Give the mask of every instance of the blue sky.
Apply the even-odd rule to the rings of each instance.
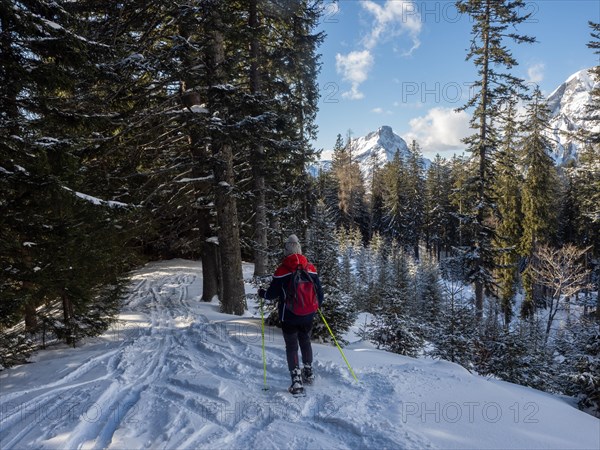
[[[471,40],[471,21],[458,15],[453,1],[354,0],[325,3],[325,11],[320,28],[328,34],[320,49],[322,56],[322,69],[319,77],[320,99],[317,120],[319,131],[315,147],[324,149],[324,158],[333,146],[338,133],[345,136],[350,129],[353,137],[360,137],[386,124],[406,140],[416,139],[421,145],[425,156],[431,158],[437,153],[447,157],[463,148],[460,139],[470,133],[468,126],[470,111],[457,113],[453,110],[463,105],[469,94],[469,83],[477,79],[473,62],[464,60]],[[536,37],[536,44],[509,45],[519,64],[512,70],[514,74],[533,84],[537,83],[545,94],[549,94],[572,74],[582,69],[599,64],[598,58],[585,44],[591,40],[588,19],[600,23],[600,0],[541,0],[526,2],[522,12],[531,14],[530,19],[517,28],[517,32]]]

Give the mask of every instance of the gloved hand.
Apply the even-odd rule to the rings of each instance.
[[[257,292],[258,296],[259,297],[264,299],[265,298],[266,290],[262,288],[259,288]]]

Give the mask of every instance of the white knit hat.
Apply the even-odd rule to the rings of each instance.
[[[294,234],[293,234],[288,237],[288,238],[285,244],[284,249],[284,256],[288,256],[292,254],[301,254],[302,252],[298,237]]]

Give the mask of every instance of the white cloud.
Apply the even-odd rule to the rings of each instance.
[[[369,50],[355,51],[351,52],[346,55],[336,54],[336,69],[343,79],[351,83],[351,87],[350,91],[345,92],[341,95],[345,98],[356,99],[365,97],[358,89],[360,84],[367,80],[369,71],[373,64],[373,58]]]
[[[461,140],[473,133],[469,126],[470,115],[464,111],[457,112],[453,109],[449,108],[436,107],[429,110],[425,116],[418,117],[413,119],[409,122],[411,129],[404,137],[409,142],[415,140],[419,143],[424,153],[433,153],[447,151],[464,149],[465,145]]]
[[[393,114],[392,111],[388,110],[383,109],[385,108],[380,107],[376,107],[372,109],[371,112],[377,114],[383,114],[388,115]]]
[[[343,93],[342,97],[350,99],[363,99],[364,95],[359,89],[360,85],[368,79],[368,75],[374,61],[371,51],[380,43],[397,37],[403,34],[407,34],[413,43],[410,49],[403,52],[404,55],[409,55],[420,46],[419,34],[422,28],[421,18],[415,3],[409,0],[386,0],[384,4],[369,0],[362,0],[361,5],[373,18],[369,33],[362,41],[363,51],[353,51],[345,55],[336,54],[336,69],[343,79],[351,83],[351,87],[349,91]]]
[[[388,0],[383,4],[368,0],[361,2],[361,6],[373,16],[374,20],[371,31],[363,41],[365,48],[370,49],[374,48],[379,42],[391,39],[405,33],[409,35],[412,41],[412,47],[403,54],[409,55],[420,46],[419,34],[422,28],[421,18],[416,5],[413,1],[405,0]]]
[[[537,63],[529,67],[527,71],[528,78],[527,82],[532,83],[539,84],[542,80],[543,82],[544,76],[545,64],[541,63]]]

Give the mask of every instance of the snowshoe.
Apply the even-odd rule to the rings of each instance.
[[[302,373],[302,377],[303,383],[310,384],[314,382],[315,377],[312,368],[311,364],[305,364],[303,368]]]
[[[292,395],[297,396],[304,396],[304,389],[302,381],[302,374],[300,369],[298,367],[291,371],[292,383],[288,390]]]

